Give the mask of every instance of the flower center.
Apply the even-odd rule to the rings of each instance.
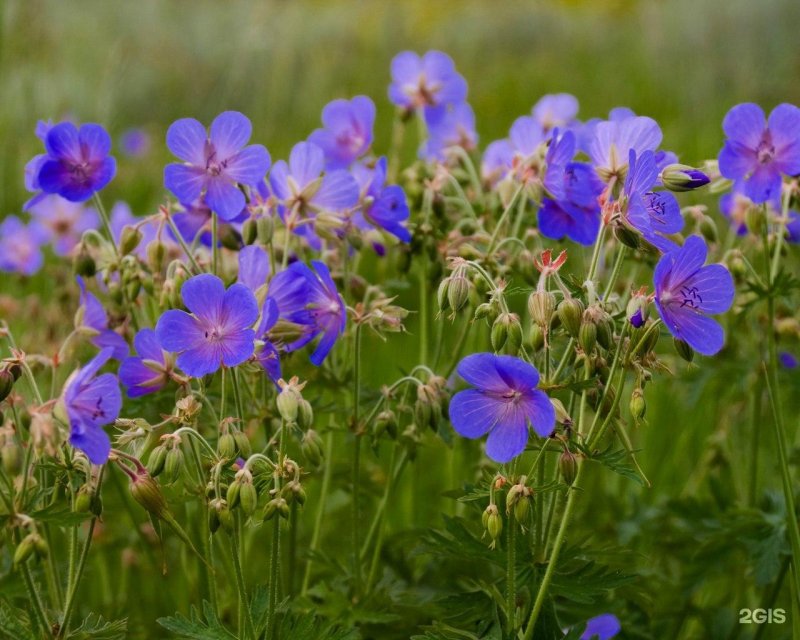
[[[763,165],[771,163],[773,161],[775,154],[775,149],[771,139],[770,131],[766,131],[756,151],[758,162]]]
[[[90,183],[92,168],[89,162],[81,162],[79,163],[74,163],[70,164],[69,169],[74,182],[83,185]]]

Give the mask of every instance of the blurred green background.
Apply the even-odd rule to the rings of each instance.
[[[624,105],[658,120],[664,131],[664,145],[690,164],[715,156],[722,143],[721,119],[732,104],[753,100],[768,109],[780,102],[800,103],[800,4],[797,0],[551,1],[534,2],[457,0],[241,2],[140,0],[136,2],[3,0],[0,9],[0,215],[19,212],[27,196],[23,186],[23,164],[41,148],[33,132],[37,119],[72,117],[104,124],[116,138],[129,127],[142,127],[152,136],[153,150],[140,160],[119,157],[119,173],[103,198],[129,200],[137,214],[151,213],[164,196],[160,173],[169,156],[162,142],[166,129],[174,119],[191,115],[207,123],[224,108],[241,110],[253,120],[255,140],[265,144],[277,160],[318,125],[321,108],[331,99],[361,94],[372,96],[378,107],[375,149],[383,153],[388,147],[393,110],[386,97],[390,60],[398,51],[437,48],[449,53],[468,80],[482,145],[505,135],[514,118],[527,113],[542,93],[566,91],[578,96],[581,118],[604,116],[611,107]],[[703,637],[681,618],[708,611],[707,628],[721,629],[718,637],[736,637],[732,617],[736,604],[758,602],[750,584],[734,585],[725,570],[692,576],[693,543],[692,518],[701,516],[708,496],[723,511],[746,492],[752,466],[747,454],[753,430],[764,430],[760,489],[781,487],[773,467],[766,409],[751,415],[747,405],[756,383],[746,350],[736,350],[740,337],[758,335],[758,323],[730,318],[727,328],[733,345],[712,369],[675,368],[687,374],[673,381],[665,378],[648,393],[648,426],[637,437],[643,464],[655,486],[650,491],[604,474],[578,521],[594,532],[594,542],[601,547],[610,541],[631,546],[636,571],[650,581],[651,594],[637,602],[640,610],[665,621],[660,637]],[[392,529],[440,525],[441,500],[413,502],[412,492],[439,495],[444,488],[416,472],[405,478],[397,493],[405,508],[390,511]],[[396,376],[399,363],[410,363],[416,350],[413,319],[410,336],[392,337],[386,346],[370,338],[366,369],[374,388]],[[185,607],[179,597],[165,604],[157,593],[141,594],[138,612],[122,603],[134,629],[148,629],[154,617]],[[671,501],[699,495],[696,513],[684,504],[669,512]],[[117,606],[131,593],[104,593],[102,603]],[[420,468],[437,464],[437,448],[423,455]],[[248,579],[261,581],[263,564],[254,560]],[[331,497],[332,510],[347,504],[341,489]],[[682,564],[671,567],[668,555],[674,552]],[[670,519],[670,537],[658,538],[668,528],[662,518]],[[379,466],[370,459],[376,478],[381,479]],[[11,290],[0,279],[0,293]],[[100,584],[114,584],[107,575]]]

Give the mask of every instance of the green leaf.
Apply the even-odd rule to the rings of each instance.
[[[90,512],[82,513],[74,512],[68,504],[64,503],[52,503],[44,508],[29,514],[31,518],[39,522],[44,522],[64,527],[74,526],[93,517]]]
[[[158,624],[182,638],[188,638],[194,640],[236,640],[236,636],[227,630],[221,623],[211,605],[207,601],[203,601],[203,610],[202,615],[193,605],[190,609],[189,618],[177,612],[175,616],[157,619]]]
[[[67,637],[72,640],[124,640],[127,636],[127,619],[122,619],[114,621],[106,621],[102,616],[92,613],[83,621],[79,627],[71,631]]]
[[[293,640],[360,640],[361,636],[357,630],[328,623],[312,615],[290,614],[283,618],[279,628],[278,638],[285,638]]]
[[[15,607],[4,599],[0,599],[0,638],[11,640],[18,640],[35,637],[29,619],[28,614],[24,611]]]
[[[583,446],[579,446],[587,455],[590,460],[597,461],[616,473],[626,478],[633,480],[642,486],[647,486],[644,480],[633,465],[629,462],[630,454],[624,449],[613,451],[611,447],[602,452],[591,455]]]

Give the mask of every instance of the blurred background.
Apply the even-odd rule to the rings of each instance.
[[[722,143],[721,119],[730,107],[745,100],[760,103],[767,111],[780,102],[800,103],[800,3],[795,0],[677,0],[549,1],[405,0],[401,2],[354,0],[237,2],[141,0],[136,2],[3,0],[0,9],[0,214],[19,213],[24,200],[23,166],[42,146],[33,133],[37,119],[96,121],[110,129],[118,150],[123,134],[134,127],[147,133],[152,147],[138,158],[118,154],[119,172],[103,199],[126,199],[138,215],[150,214],[164,197],[161,170],[170,157],[163,142],[166,129],[176,118],[192,116],[207,124],[222,109],[242,110],[254,123],[254,141],[266,144],[275,161],[318,125],[322,107],[333,98],[369,94],[378,106],[375,149],[381,154],[388,148],[393,110],[386,97],[390,61],[398,51],[440,49],[450,54],[470,85],[469,100],[475,109],[482,147],[500,136],[546,92],[570,92],[580,100],[579,118],[602,117],[614,106],[626,106],[661,123],[665,148],[674,150],[690,165],[716,155]],[[757,384],[747,352],[733,346],[713,369],[681,366],[679,379],[665,378],[648,393],[648,424],[636,437],[642,464],[654,485],[649,490],[621,477],[618,486],[598,486],[578,520],[595,543],[627,546],[631,554],[620,561],[650,584],[646,595],[628,594],[628,619],[651,620],[660,633],[641,637],[736,637],[736,605],[758,601],[749,567],[732,587],[726,563],[714,564],[715,554],[735,554],[705,531],[701,539],[693,523],[717,508],[724,518],[742,495],[747,502],[749,478],[754,466],[748,459],[753,429],[765,431],[758,492],[781,489],[773,467],[766,408],[749,415],[746,403]],[[414,320],[407,335],[370,343],[367,370],[374,388],[395,376],[415,352]],[[177,595],[167,605],[157,594],[141,593],[138,612],[121,602],[126,593],[97,595],[108,608],[122,607],[145,638],[154,618],[187,605]],[[441,525],[442,500],[408,503],[389,514],[393,533]],[[424,491],[434,496],[451,487],[424,486],[426,478],[405,478],[397,496]],[[756,323],[740,324],[732,315],[727,328],[733,345],[741,335],[758,331]],[[784,562],[779,548],[768,576],[774,583]],[[347,502],[341,491],[332,496],[332,509]],[[436,447],[420,464],[436,466]],[[260,564],[254,561],[249,579],[259,580]],[[703,626],[684,621],[695,616],[706,620]],[[413,140],[408,140],[407,159],[414,157]],[[12,286],[0,278],[0,294]],[[797,375],[785,380],[797,391]],[[414,307],[414,295],[402,300]]]

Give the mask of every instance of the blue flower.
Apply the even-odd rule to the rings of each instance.
[[[161,349],[154,329],[146,328],[139,331],[134,339],[134,345],[137,355],[126,358],[119,367],[119,378],[126,390],[128,396],[132,398],[149,394],[160,390],[170,379],[174,362],[172,357]]]
[[[79,129],[69,121],[50,127],[44,139],[47,155],[38,167],[38,174],[34,183],[45,193],[57,194],[72,202],[82,202],[87,200],[109,183],[116,173],[116,160],[109,155],[111,147],[111,138],[102,126],[95,124],[84,124]]]
[[[123,152],[128,156],[137,158],[144,156],[149,152],[151,145],[150,137],[144,129],[140,128],[131,128],[123,132],[120,141]]]
[[[48,233],[48,240],[51,244],[56,255],[61,256],[68,256],[79,242],[84,231],[98,228],[100,223],[99,217],[94,208],[85,206],[80,203],[70,201],[58,195],[50,195],[46,194],[28,208],[31,215]]]
[[[239,252],[238,257],[238,282],[242,283],[255,294],[256,294],[261,287],[266,285],[270,270],[269,257],[266,251],[256,244],[243,247]]]
[[[0,222],[0,271],[19,273],[28,276],[35,274],[42,266],[44,260],[41,247],[47,240],[47,233],[38,222],[34,221],[26,225],[17,216],[9,215]]]
[[[565,93],[549,94],[545,95],[536,103],[532,109],[532,114],[534,118],[540,125],[545,130],[568,127],[574,124],[579,108],[579,104],[577,99],[573,95]]]
[[[474,111],[468,103],[464,102],[451,107],[447,105],[426,110],[425,119],[429,137],[427,141],[421,146],[419,154],[422,159],[433,162],[443,162],[447,160],[453,148],[458,147],[468,151],[474,149],[477,144],[477,136]]]
[[[302,334],[298,340],[286,346],[287,352],[301,348],[318,336],[322,336],[310,358],[313,364],[320,366],[346,326],[346,308],[326,265],[318,261],[312,261],[313,270],[303,263],[296,262],[275,276],[270,283],[268,294],[276,303],[280,313],[280,318],[301,326]]]
[[[42,166],[48,159],[47,153],[37,155],[26,164],[24,171],[24,178],[25,188],[34,195],[23,205],[23,210],[27,211],[30,207],[38,202],[47,195],[41,189],[39,182],[39,173]],[[52,120],[43,121],[39,120],[35,129],[35,135],[44,143],[49,131],[53,126]]]
[[[248,360],[253,353],[255,334],[253,327],[259,315],[258,305],[252,292],[243,284],[235,283],[226,290],[221,279],[211,274],[200,274],[186,281],[181,288],[182,300],[191,313],[180,310],[167,310],[159,319],[156,328],[156,336],[161,347],[168,352],[178,353],[177,366],[192,377],[200,377],[217,371],[221,366],[234,367]]]
[[[567,164],[562,175],[563,185],[561,189],[553,189],[560,193],[558,198],[545,197],[538,215],[540,233],[549,238],[559,239],[565,236],[579,244],[590,245],[594,243],[600,226],[600,209],[598,198],[605,187],[591,166],[584,163],[572,162]]]
[[[580,640],[610,640],[616,636],[621,630],[621,626],[617,617],[612,614],[602,614],[587,621],[586,629],[580,637]]]
[[[548,397],[543,391],[536,389],[539,381],[539,374],[535,367],[513,356],[500,356],[489,353],[481,353],[468,356],[460,361],[457,371],[461,377],[476,388],[460,391],[451,400],[449,413],[454,429],[461,435],[468,438],[478,438],[488,433],[485,453],[496,462],[505,463],[523,452],[529,438],[529,423],[540,437],[549,437],[555,428],[555,411]]]
[[[177,198],[180,202],[191,203],[203,196],[208,206],[224,220],[229,221],[239,215],[245,207],[246,199],[236,184],[252,186],[263,180],[270,165],[270,155],[262,145],[247,145],[252,133],[252,127],[248,118],[239,112],[227,111],[217,116],[212,123],[209,132],[197,119],[187,118],[176,120],[167,131],[166,141],[170,152],[185,162],[166,165],[164,172],[164,184]]]
[[[795,355],[787,351],[783,351],[778,354],[778,359],[780,363],[784,368],[789,369],[796,369],[800,363]]]
[[[484,181],[491,186],[500,181],[505,175],[513,163],[514,155],[514,149],[509,139],[501,139],[489,143],[484,151],[481,163],[481,176]]]
[[[272,298],[268,297],[264,301],[260,320],[256,332],[257,343],[255,353],[256,359],[276,386],[281,377],[280,353],[269,337],[269,332],[278,321],[280,314],[277,304]]]
[[[653,119],[641,115],[597,123],[593,128],[588,147],[588,154],[599,176],[607,183],[614,176],[620,181],[627,173],[630,150],[635,150],[637,157],[646,151],[653,151],[660,145],[662,138],[661,129]]]
[[[294,232],[305,237],[313,248],[321,246],[319,240],[309,223],[318,212],[340,213],[349,210],[357,204],[359,193],[358,185],[353,177],[345,170],[335,170],[324,174],[325,162],[323,151],[317,145],[307,142],[302,142],[295,145],[291,151],[288,164],[282,160],[275,163],[269,177],[270,186],[279,203],[278,212],[282,219]]]
[[[438,51],[429,51],[422,56],[408,50],[395,56],[391,63],[392,82],[389,88],[389,98],[392,103],[410,110],[433,107],[445,104],[454,104],[463,102],[467,95],[467,82],[456,70],[453,60],[445,53]]]
[[[72,374],[65,384],[63,402],[69,422],[70,430],[70,444],[84,452],[93,464],[102,464],[107,461],[111,448],[109,436],[103,431],[102,427],[115,421],[121,408],[122,398],[117,379],[113,374],[107,373],[96,376],[101,367],[112,357],[113,348],[105,348],[86,365]]]
[[[360,187],[362,208],[354,217],[354,223],[361,228],[372,226],[386,231],[397,237],[401,242],[410,242],[412,236],[405,225],[410,215],[405,193],[401,187],[396,185],[386,185],[387,162],[385,157],[381,157],[373,168],[358,164],[353,167],[352,173]]]
[[[744,193],[756,204],[780,197],[782,175],[800,175],[800,110],[796,106],[783,103],[774,108],[767,120],[761,107],[750,102],[734,106],[726,115],[723,121],[723,129],[727,138],[718,158],[720,173],[728,179],[744,180]]]
[[[699,236],[690,236],[682,247],[664,255],[657,264],[654,275],[655,291],[654,302],[663,321],[673,336],[688,343],[695,351],[705,355],[713,355],[722,348],[724,341],[723,328],[706,314],[722,314],[731,307],[734,296],[733,280],[728,270],[720,264],[704,265],[707,255],[707,247]]]
[[[346,168],[369,150],[373,139],[373,130],[376,112],[374,102],[366,96],[357,96],[349,101],[341,99],[332,101],[323,109],[322,120],[324,127],[311,133],[308,140],[322,149],[328,169],[339,169]]]
[[[664,236],[677,233],[683,229],[684,223],[679,204],[673,194],[667,191],[657,192],[652,190],[658,180],[659,173],[653,152],[648,150],[642,153],[638,160],[635,149],[629,151],[629,167],[621,198],[624,220],[641,233],[648,242],[664,252],[674,250],[678,245]]]
[[[129,346],[123,337],[114,331],[108,328],[108,317],[105,310],[100,302],[92,293],[88,292],[82,277],[76,277],[80,290],[80,307],[78,316],[81,321],[80,330],[88,331],[91,343],[100,349],[111,348],[111,357],[118,360],[126,358],[129,354]]]

